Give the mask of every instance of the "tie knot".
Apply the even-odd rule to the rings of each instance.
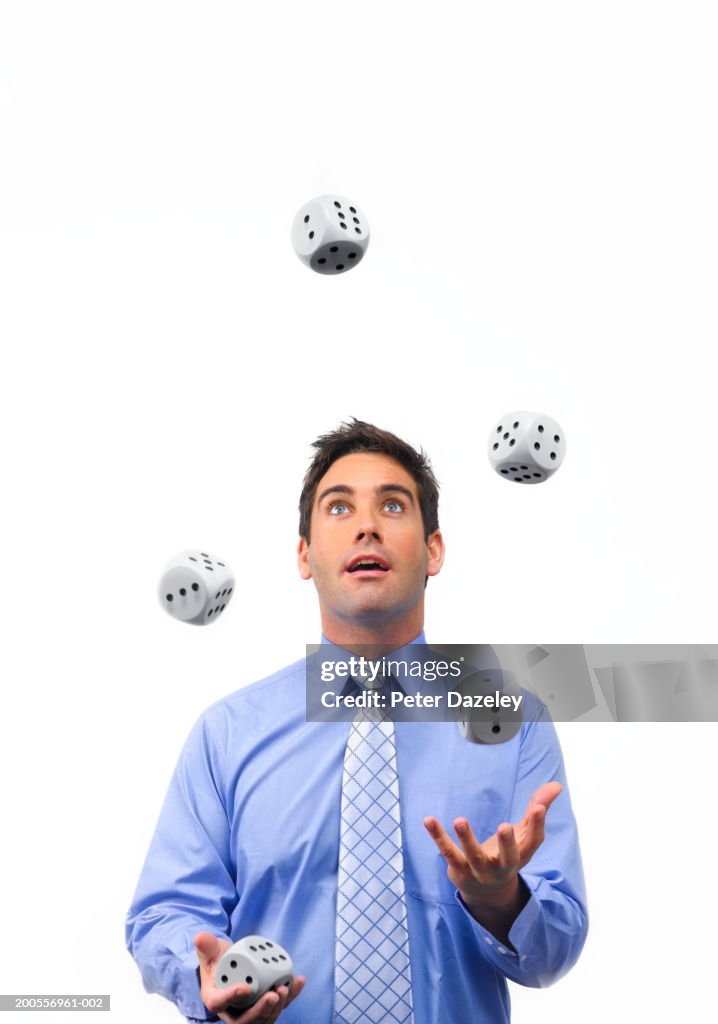
[[[363,658],[358,661],[357,670],[354,675],[355,680],[366,689],[375,690],[381,689],[385,681],[384,666],[384,662],[371,662]]]
[[[364,672],[355,672],[352,678],[361,691],[368,691],[367,698],[369,702],[359,709],[353,719],[354,724],[390,722],[391,719],[386,710],[386,698],[383,691],[388,682],[379,671],[371,669]]]

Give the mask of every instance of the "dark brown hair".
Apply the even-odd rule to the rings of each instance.
[[[412,477],[416,483],[424,528],[425,540],[439,527],[438,516],[439,486],[423,448],[418,452],[410,445],[393,434],[375,426],[352,417],[349,423],[344,423],[336,430],[319,437],[311,446],[316,450],[304,479],[299,506],[300,516],[299,533],[309,544],[312,507],[319,482],[332,464],[341,457],[363,451],[383,454],[396,460]]]

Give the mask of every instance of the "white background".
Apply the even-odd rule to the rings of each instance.
[[[718,17],[711,3],[276,3],[6,3],[0,9],[0,418],[2,430],[1,863],[0,991],[112,993],[114,1022],[179,1020],[175,1007],[145,992],[123,944],[123,922],[178,751],[197,714],[215,699],[299,657],[319,629],[314,589],[296,574],[297,501],[313,438],[356,414],[425,447],[441,482],[447,565],[427,590],[427,635],[440,642],[686,643],[715,641],[715,462]],[[702,1019],[713,1000],[715,889],[712,879],[715,725],[572,725],[559,727],[584,851],[593,925],[583,957],[569,976],[545,992],[511,988],[516,1022]],[[335,280],[310,273],[288,243],[291,220],[303,201],[329,191],[353,197],[369,216],[373,239],[363,264]],[[484,447],[493,422],[511,409],[537,409],[558,418],[568,438],[566,464],[545,486],[514,489],[489,469]],[[162,612],[155,593],[162,566],[176,551],[195,544],[229,561],[241,585],[222,621],[210,629],[184,627]]]

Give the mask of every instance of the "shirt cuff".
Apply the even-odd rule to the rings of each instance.
[[[509,932],[509,937],[513,950],[504,945],[472,915],[462,898],[459,889],[455,891],[456,898],[481,938],[487,958],[500,970],[509,962],[514,966],[519,965],[522,969],[527,966],[530,958],[530,934],[535,921],[541,912],[540,902],[535,893],[535,887],[542,879],[532,879],[519,875],[529,894],[528,900],[515,919]]]

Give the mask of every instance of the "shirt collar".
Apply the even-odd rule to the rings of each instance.
[[[421,685],[420,677],[408,675],[401,667],[397,667],[392,673],[393,678],[402,690],[407,694],[414,695],[419,692]],[[393,661],[410,661],[415,660],[407,649],[414,645],[426,645],[424,629],[420,633],[411,641],[386,655]],[[322,633],[321,638],[321,643],[334,649],[336,660],[346,660],[352,656],[348,650],[332,642]],[[351,678],[347,678],[344,683],[344,688],[343,692],[348,693],[353,691],[357,685]]]

